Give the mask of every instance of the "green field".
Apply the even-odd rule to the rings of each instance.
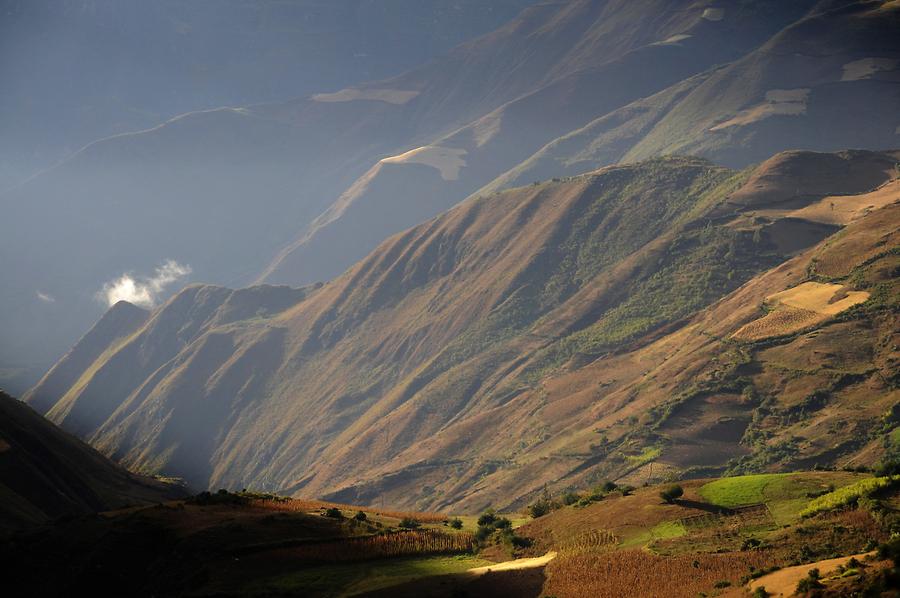
[[[857,482],[862,476],[858,474],[842,472],[810,472],[793,474],[760,474],[723,478],[709,483],[699,488],[699,494],[708,502],[715,505],[730,508],[763,503],[767,504],[777,523],[783,524],[797,518],[812,500],[811,496],[825,491],[831,487],[840,488]]]
[[[392,586],[424,577],[460,573],[473,568],[493,564],[488,561],[469,555],[459,555],[381,560],[310,567],[292,573],[258,581],[244,589],[248,595],[263,595],[273,592],[303,591],[304,595],[321,596],[347,596]]]

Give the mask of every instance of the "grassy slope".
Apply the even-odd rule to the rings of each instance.
[[[792,154],[763,168],[772,182],[763,194],[747,176],[692,159],[669,158],[476,198],[434,220],[392,238],[344,276],[261,318],[223,321],[218,315],[227,290],[193,286],[164,307],[109,362],[97,364],[90,381],[67,399],[87,405],[97,396],[130,397],[106,420],[90,429],[99,445],[135,466],[172,468],[201,484],[266,487],[311,494],[332,493],[336,501],[374,503],[382,499],[419,508],[453,505],[468,511],[526,496],[550,480],[563,487],[605,477],[643,479],[694,466],[723,470],[729,459],[747,457],[736,469],[758,469],[819,450],[815,446],[787,452],[756,430],[763,426],[777,435],[804,434],[798,417],[749,419],[768,397],[788,396],[781,387],[796,378],[769,379],[784,368],[769,365],[783,340],[748,346],[727,340],[733,331],[757,316],[761,299],[802,281],[813,257],[818,268],[838,268],[831,255],[857,259],[835,274],[855,286],[872,286],[872,299],[836,325],[858,329],[853,338],[870,346],[837,345],[855,351],[853,376],[892,376],[884,344],[873,344],[861,331],[870,321],[887,335],[890,325],[891,254],[872,254],[894,222],[891,205],[867,216],[824,245],[754,278],[787,257],[779,250],[780,237],[792,235],[778,218],[752,219],[760,199],[815,184],[816,193],[828,194],[833,177],[816,178],[839,162],[863,188],[884,182],[889,157],[861,152],[844,155]],[[860,391],[859,384],[811,365],[812,385],[826,379],[836,395]],[[888,387],[867,401],[867,411],[856,410],[856,421],[886,407],[893,391]],[[127,370],[135,379],[112,394],[103,386]],[[785,356],[825,354],[790,349]],[[800,204],[816,199],[788,197],[782,200]],[[792,169],[798,160],[804,164],[800,179]],[[811,342],[800,335],[784,342]],[[850,435],[835,428],[836,439]],[[838,447],[843,456],[855,447]]]
[[[641,488],[631,496],[621,497],[614,493],[600,502],[584,507],[565,507],[521,528],[519,532],[535,538],[534,554],[553,546],[561,555],[547,566],[543,593],[561,596],[613,596],[631,583],[631,593],[650,596],[665,587],[667,596],[695,596],[700,591],[716,596],[714,585],[737,587],[754,572],[861,552],[874,542],[888,538],[890,525],[897,518],[896,493],[878,495],[879,500],[867,508],[881,509],[877,515],[861,509],[824,513],[810,519],[801,519],[800,510],[815,499],[809,496],[832,486],[846,486],[871,477],[845,472],[806,472],[787,475],[744,476],[708,481],[682,482],[686,494],[675,505],[663,504],[658,495],[659,487]],[[687,525],[685,518],[708,514],[713,505],[738,506],[765,501],[774,516],[710,516],[700,524]],[[616,544],[592,545],[583,540],[599,531],[615,533]]]

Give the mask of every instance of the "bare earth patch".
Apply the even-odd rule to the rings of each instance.
[[[312,96],[312,100],[318,102],[344,102],[362,100],[380,101],[392,104],[401,105],[406,103],[419,95],[420,91],[408,90],[376,89],[362,89],[348,88],[331,93],[316,94]]]
[[[841,81],[852,81],[870,78],[874,74],[881,71],[891,71],[896,69],[900,65],[900,61],[888,58],[871,57],[850,62],[843,65],[843,73]]]
[[[883,207],[900,200],[900,178],[890,182],[869,193],[854,195],[828,196],[817,202],[801,209],[790,212],[787,216],[828,224],[845,225],[864,216],[869,212]]]
[[[787,596],[793,596],[800,580],[807,576],[811,569],[819,569],[821,575],[825,577],[837,570],[839,566],[844,565],[852,558],[860,560],[873,553],[864,553],[856,555],[825,560],[808,564],[785,568],[763,576],[750,582],[747,586],[751,592],[762,586],[772,597]]]
[[[403,154],[382,159],[381,163],[392,163],[396,164],[411,163],[423,164],[438,169],[443,180],[454,180],[458,179],[460,169],[466,165],[464,157],[468,152],[463,149],[457,149],[434,146],[425,146],[410,151]]]
[[[862,291],[846,291],[844,285],[807,282],[767,297],[767,302],[775,306],[772,312],[740,328],[731,337],[740,340],[756,340],[793,333],[815,325],[855,305],[866,301],[869,297],[869,293]]]
[[[797,89],[775,89],[767,92],[765,102],[741,111],[734,117],[711,128],[710,131],[719,131],[731,127],[745,126],[773,116],[783,115],[788,116],[799,116],[805,114],[808,96],[810,88],[799,88]]]

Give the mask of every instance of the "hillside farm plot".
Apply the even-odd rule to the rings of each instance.
[[[792,288],[768,296],[765,302],[773,308],[768,314],[740,328],[731,337],[737,340],[752,341],[791,334],[821,323],[853,306],[866,301],[870,296],[868,292],[847,290],[844,285],[828,283],[806,282]]]

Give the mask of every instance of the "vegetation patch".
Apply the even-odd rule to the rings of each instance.
[[[805,517],[832,510],[856,504],[861,498],[869,496],[880,490],[894,487],[900,483],[900,476],[884,476],[864,479],[814,499],[808,505],[800,514]]]

